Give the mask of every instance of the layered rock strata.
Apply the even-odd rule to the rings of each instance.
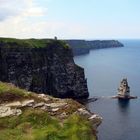
[[[18,88],[11,84],[0,82],[0,118],[8,117],[17,116],[21,115],[26,109],[31,109],[35,110],[36,109],[48,112],[49,115],[57,118],[62,121],[68,118],[70,115],[75,114],[82,116],[92,123],[94,128],[96,129],[100,124],[102,121],[102,117],[99,116],[99,115],[92,113],[88,110],[87,110],[85,106],[72,99],[65,99],[55,98],[51,96],[44,94],[38,94],[24,90]],[[6,98],[4,101],[3,98]]]
[[[127,78],[124,78],[121,82],[119,87],[118,90],[118,95],[113,97],[113,98],[117,98],[123,100],[135,99],[138,97],[136,96],[131,96],[130,93],[130,88],[127,81]]]
[[[126,98],[130,96],[130,87],[128,85],[127,79],[123,79],[120,84],[120,87],[118,89],[118,96]]]
[[[29,42],[30,40],[15,40],[14,39],[11,41],[5,39],[0,40],[0,80],[5,82],[10,82],[22,88],[39,93],[46,93],[56,97],[66,98],[66,97],[70,97],[70,98],[87,98],[88,96],[87,82],[85,78],[84,69],[76,65],[74,62],[72,52],[68,45],[61,41],[58,40],[35,40],[36,42],[34,43],[34,40],[31,40],[34,43],[33,45]],[[41,42],[44,46],[38,47],[37,44],[38,42]],[[35,44],[37,47],[34,47]],[[26,43],[28,41],[29,43]]]

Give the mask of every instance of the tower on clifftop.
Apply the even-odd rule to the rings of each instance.
[[[57,37],[55,35],[54,40],[57,40]]]

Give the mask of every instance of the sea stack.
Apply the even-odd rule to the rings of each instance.
[[[118,89],[118,96],[119,96],[123,98],[128,98],[130,95],[130,87],[128,85],[127,78],[125,78],[121,81],[120,86]]]
[[[138,97],[134,96],[130,96],[130,87],[128,85],[127,78],[125,78],[121,81],[120,86],[118,89],[118,97],[117,95],[118,99],[133,99]]]

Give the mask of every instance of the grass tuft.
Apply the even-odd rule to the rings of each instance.
[[[26,109],[23,113],[22,115],[13,117],[1,118],[0,121],[0,140],[28,140],[26,139],[31,140],[94,140],[94,137],[92,131],[92,127],[87,120],[82,117],[78,115],[74,115],[70,116],[67,120],[66,119],[63,125],[60,125],[60,121],[55,119],[55,118],[50,117],[46,112],[40,110]]]

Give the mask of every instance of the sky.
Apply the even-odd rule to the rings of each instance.
[[[53,38],[56,36],[61,39],[131,39],[140,39],[140,0],[0,0],[0,37],[28,38]]]

